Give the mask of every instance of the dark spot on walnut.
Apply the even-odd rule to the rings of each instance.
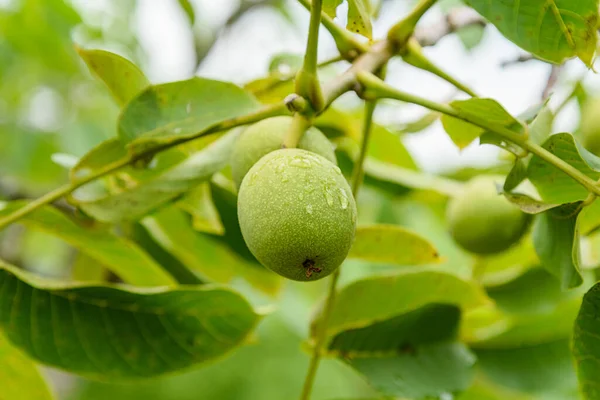
[[[323,270],[320,268],[315,266],[316,263],[315,260],[307,258],[302,264],[305,270],[306,277],[309,278],[311,277],[313,273],[319,273]]]

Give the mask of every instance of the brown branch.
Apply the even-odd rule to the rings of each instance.
[[[486,21],[476,12],[470,8],[466,7],[460,7],[450,11],[442,21],[422,28],[417,28],[414,33],[414,36],[422,47],[433,46],[443,38],[458,31],[463,28],[471,26],[486,26]]]
[[[550,72],[542,93],[542,100],[546,100],[552,92],[557,82],[559,77],[562,70],[562,66],[558,65],[552,65]]]
[[[504,61],[500,64],[502,68],[504,68],[515,65],[516,64],[524,63],[528,62],[532,60],[538,60],[531,54],[524,54],[520,55],[516,58]]]

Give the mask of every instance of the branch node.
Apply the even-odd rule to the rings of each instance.
[[[301,96],[293,92],[284,99],[284,103],[290,112],[295,112],[304,113],[309,109],[309,104],[307,100]]]

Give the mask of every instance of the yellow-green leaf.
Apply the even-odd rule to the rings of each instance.
[[[95,75],[104,82],[119,105],[124,106],[134,97],[149,85],[150,83],[141,70],[134,64],[130,61],[116,54],[102,50],[92,50],[78,49],[78,53]]]
[[[0,399],[5,400],[19,399],[20,400],[51,400],[52,396],[44,380],[33,361],[22,352],[16,348],[0,332],[0,382],[3,384],[0,392]]]
[[[355,258],[367,261],[396,264],[401,265],[416,265],[434,263],[439,261],[439,256],[436,250],[431,243],[419,235],[403,228],[399,226],[380,224],[366,226],[359,226],[356,231],[355,240],[348,257]]]
[[[37,210],[20,220],[20,222],[35,229],[38,229],[62,239],[98,261],[128,283],[139,286],[161,286],[172,285],[176,283],[173,277],[169,274],[147,254],[134,243],[126,239],[115,235],[103,229],[87,229],[79,225],[75,221],[53,208],[48,206]],[[8,203],[0,203],[0,217],[8,214],[21,207],[25,204],[22,200]]]

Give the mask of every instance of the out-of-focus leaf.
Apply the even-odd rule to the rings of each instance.
[[[560,284],[553,276],[543,269],[539,268],[535,268],[528,271],[520,277],[513,281],[487,290],[488,294],[495,302],[500,309],[508,313],[519,314],[531,314],[552,312],[558,302],[580,296],[575,292],[566,292],[562,291]]]
[[[372,40],[372,26],[369,0],[348,0],[348,16],[347,29],[351,31],[362,35]]]
[[[347,29],[353,32],[358,33],[370,39],[372,38],[371,7],[370,0],[347,0],[348,4],[348,18]],[[336,16],[337,7],[342,4],[343,0],[323,0],[323,11],[333,18]]]
[[[538,215],[534,224],[532,236],[535,248],[543,266],[559,280],[563,289],[569,289],[579,286],[583,281],[579,269],[579,259],[580,255],[579,238],[577,230],[577,218],[579,211],[579,203],[574,203],[555,208]]]
[[[14,345],[42,363],[92,378],[101,379],[129,379],[155,376],[191,367],[223,355],[242,343],[258,322],[259,317],[244,298],[229,289],[206,287],[165,290],[131,291],[101,286],[75,286],[46,281],[4,264],[0,264],[0,325],[7,337]]]
[[[160,245],[178,259],[187,267],[200,274],[202,278],[219,283],[230,283],[235,278],[241,277],[245,279],[255,287],[269,294],[275,294],[280,287],[281,279],[276,275],[257,264],[250,262],[236,254],[217,237],[194,231],[184,213],[171,207],[163,210],[153,216],[144,218],[142,224]]]
[[[187,16],[189,20],[191,25],[195,25],[195,12],[190,0],[178,0],[178,2],[180,6]]]
[[[580,231],[582,235],[587,235],[596,230],[600,227],[600,202],[596,200],[591,204],[583,208],[579,216],[578,221],[578,226]]]
[[[473,98],[468,100],[457,100],[450,103],[451,106],[463,115],[469,116],[475,120],[480,120],[501,127],[507,127],[522,130],[522,124],[505,110],[499,103],[492,99]],[[442,115],[441,120],[444,128],[454,143],[460,148],[464,148],[468,145],[475,139],[480,136],[486,131],[482,128],[447,115]]]
[[[149,87],[131,101],[123,110],[118,125],[120,138],[128,144],[129,149],[133,153],[160,145],[164,145],[196,134],[224,120],[246,114],[257,110],[259,103],[253,96],[234,84],[196,77],[190,80],[163,84]]]
[[[530,125],[529,136],[529,140],[536,144],[541,145],[545,142],[552,132],[553,125],[555,116],[551,108],[550,108],[546,102],[539,111],[533,120]]]
[[[529,134],[529,140],[541,146],[551,133],[554,120],[554,115],[550,107],[545,103],[540,110],[539,109],[530,125]],[[524,158],[520,157],[515,159],[514,165],[507,177],[504,186],[504,191],[510,191],[517,187],[527,176],[528,165],[531,159],[531,155]]]
[[[343,0],[323,0],[322,7],[323,11],[331,17],[334,18],[336,17],[336,11],[338,6],[342,4]]]
[[[387,395],[414,398],[437,397],[444,393],[450,393],[465,389],[469,384],[472,377],[475,358],[464,345],[455,341],[460,319],[460,310],[456,305],[436,304],[429,304],[413,311],[361,328],[347,330],[336,335],[328,347],[328,352],[338,355],[359,372],[377,389]]]
[[[337,355],[346,359],[378,357],[394,357],[402,355],[409,355],[417,352],[418,346],[431,344],[454,339],[457,333],[460,320],[460,309],[454,305],[430,304],[410,312],[380,322],[376,322],[366,327],[344,331],[336,335],[331,341],[327,349],[328,353]]]
[[[139,286],[162,286],[175,284],[175,280],[159,265],[142,250],[132,242],[104,230],[84,228],[60,212],[50,207],[45,207],[37,210],[20,220],[24,224],[51,234],[60,238],[97,260],[128,283]],[[25,202],[19,201],[4,204],[0,203],[0,216],[5,216],[23,206]]]
[[[401,185],[412,189],[431,190],[449,196],[454,195],[460,191],[461,183],[430,174],[416,171],[386,163],[371,158],[367,158],[364,168],[367,175],[376,179]]]
[[[465,309],[486,303],[486,297],[480,287],[473,283],[468,282],[448,274],[430,271],[419,271],[390,276],[376,277],[355,282],[342,289],[339,293],[332,311],[330,321],[327,330],[329,336],[335,335],[340,332],[351,329],[356,329],[403,314],[410,312],[430,303],[435,303],[455,305]]]
[[[431,243],[422,237],[410,231],[398,226],[381,224],[366,226],[359,226],[356,231],[355,240],[348,257],[374,262],[390,263],[401,265],[415,265],[439,262],[439,255]]]
[[[409,350],[405,356],[379,358],[361,358],[350,360],[350,365],[366,377],[370,384],[384,394],[390,396],[415,399],[440,398],[439,396],[463,390],[468,387],[473,377],[476,358],[463,344],[455,342],[442,342],[420,347],[412,355]]]
[[[0,382],[2,382],[2,391],[1,398],[8,400],[11,399],[34,400],[51,400],[52,396],[43,378],[32,360],[19,350],[11,345],[5,337],[0,332]]]
[[[315,126],[324,132],[328,137],[347,137],[351,139],[356,143],[360,142],[362,135],[361,120],[360,116],[355,114],[346,112],[332,107],[330,107],[318,117],[315,122]]]
[[[137,220],[174,200],[179,196],[195,187],[223,168],[229,161],[230,152],[238,132],[230,132],[204,149],[192,155],[183,161],[148,178],[132,182],[114,194],[103,192],[97,193],[98,197],[91,197],[86,185],[74,192],[71,197],[72,202],[88,214],[99,220],[107,222],[115,222]]]
[[[130,61],[116,54],[102,50],[87,50],[78,48],[78,53],[95,75],[104,82],[119,105],[124,106],[139,93],[151,84],[141,70]]]
[[[518,278],[498,286],[488,288],[488,294],[495,303],[495,310],[491,313],[487,329],[495,334],[477,337],[463,337],[473,349],[492,349],[496,350],[528,347],[567,339],[570,337],[574,321],[581,301],[582,289],[563,291],[560,282],[543,268],[532,268]],[[465,319],[463,329],[465,334],[472,334],[475,328],[481,331],[486,328],[482,320],[472,319],[478,315],[468,314]],[[496,330],[496,324],[503,324],[504,328],[498,325]]]
[[[244,89],[246,90],[258,99],[262,104],[271,104],[280,102],[288,95],[294,92],[294,81],[288,76],[283,76],[279,73],[273,73],[266,77],[251,81],[244,85]]]
[[[78,252],[72,266],[72,280],[79,282],[84,282],[103,283],[107,277],[107,269],[95,259],[82,252]]]
[[[259,263],[249,249],[246,244],[242,234],[238,218],[237,209],[237,195],[232,181],[227,179],[222,174],[217,174],[211,181],[211,189],[215,206],[221,218],[225,230],[225,234],[217,239],[225,244],[241,257],[253,263]]]
[[[493,287],[507,283],[520,276],[531,268],[539,264],[539,260],[533,246],[530,236],[527,236],[516,245],[504,252],[497,254],[484,257],[477,261],[476,269],[481,271],[481,281],[487,287]]]
[[[490,2],[486,0],[467,0],[466,3],[475,9],[499,29],[502,34],[519,46],[545,60],[559,64],[568,58],[575,56],[579,57],[586,65],[591,66],[596,49],[598,16],[598,0],[584,0],[580,1],[562,0],[530,0],[523,2],[512,0],[497,2]]]
[[[117,138],[111,138],[99,144],[79,159],[78,163],[72,168],[70,174],[71,180],[76,181],[79,179],[84,178],[97,170],[117,161],[122,160],[128,157],[127,152],[122,142]]]
[[[504,196],[512,203],[518,207],[524,212],[530,214],[537,214],[545,212],[549,210],[560,206],[560,204],[549,204],[535,199],[525,194],[517,193],[503,192]]]
[[[299,71],[301,67],[303,62],[303,58],[300,54],[288,53],[281,53],[274,56],[271,60],[269,67],[269,72],[287,76],[292,75]]]
[[[530,181],[534,184],[543,200],[549,203],[567,203],[585,199],[588,194],[586,189],[562,171],[551,164],[534,155],[529,163],[528,174]],[[572,135],[568,133],[561,133],[550,136],[544,143],[542,148],[544,148],[594,180],[600,179],[600,159],[592,155],[586,155],[588,162],[582,157],[582,148],[577,146]]]
[[[471,25],[459,29],[456,33],[458,37],[461,41],[467,50],[471,50],[475,48],[481,41],[485,33],[485,28],[480,25]]]
[[[189,213],[192,217],[193,228],[198,231],[220,235],[224,235],[224,228],[212,198],[210,186],[209,182],[204,182],[188,193],[177,203],[179,207]]]
[[[402,142],[400,136],[389,131],[388,129],[381,125],[373,124],[369,143],[368,156],[380,161],[406,168],[416,170],[417,166],[412,157]]]
[[[440,118],[440,113],[431,111],[427,113],[422,117],[414,121],[409,122],[401,125],[397,128],[400,133],[407,133],[405,134],[414,133],[418,133],[432,125],[436,121]]]
[[[573,346],[573,353],[576,363],[580,389],[584,399],[589,400],[595,400],[600,399],[600,391],[597,382],[597,377],[600,355],[600,337],[598,333],[600,329],[600,284],[596,283],[584,296],[582,305],[576,320],[574,329]]]
[[[480,372],[476,377],[474,383],[465,391],[460,394],[455,398],[458,400],[503,400],[507,399],[516,400],[544,400],[542,399],[537,399],[531,396],[519,393],[494,384],[487,379],[483,379]],[[551,399],[554,400],[565,400],[563,399]]]
[[[522,158],[515,158],[514,164],[506,178],[504,183],[503,190],[509,192],[517,187],[527,176],[527,162]]]
[[[478,362],[484,376],[494,383],[521,393],[536,395],[541,399],[577,399],[577,382],[568,339],[561,340],[532,346],[493,350],[489,349],[476,351]]]

